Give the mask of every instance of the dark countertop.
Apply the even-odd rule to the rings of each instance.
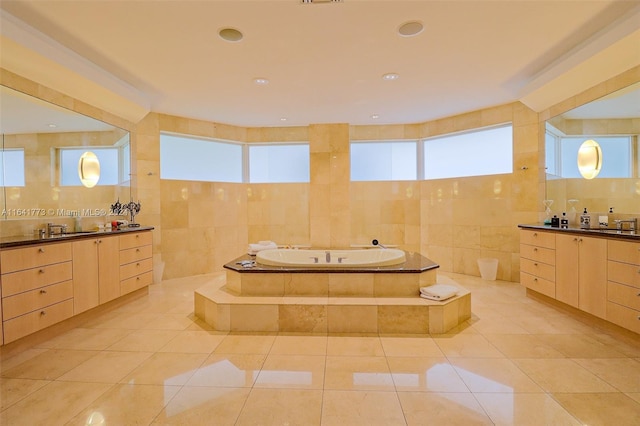
[[[553,232],[574,234],[606,238],[611,238],[635,241],[640,241],[640,234],[637,230],[633,232],[626,230],[620,231],[614,228],[596,228],[584,229],[575,227],[561,228],[551,227],[550,225],[536,224],[520,224],[518,228],[525,229],[532,229]]]
[[[97,231],[71,232],[66,234],[53,236],[51,237],[39,238],[36,236],[13,236],[0,238],[0,249],[12,248],[40,244],[52,243],[75,240],[84,239],[123,234],[127,233],[153,230],[153,227],[141,226],[140,227],[122,228],[122,229],[103,231]]]
[[[279,266],[271,266],[259,264],[250,268],[246,268],[235,262],[248,261],[255,261],[256,257],[246,254],[235,259],[224,265],[224,268],[243,273],[285,273],[289,272],[302,273],[324,273],[328,272],[333,273],[417,273],[426,271],[432,269],[439,268],[439,265],[427,258],[415,252],[405,252],[406,258],[405,262],[397,265],[383,266],[339,267],[313,267]]]

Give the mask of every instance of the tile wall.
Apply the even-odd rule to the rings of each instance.
[[[440,264],[443,270],[479,276],[476,260],[480,257],[495,257],[500,260],[498,279],[519,280],[518,223],[532,223],[540,220],[545,196],[544,152],[544,120],[639,80],[640,66],[537,114],[519,102],[423,123],[388,126],[350,126],[346,124],[317,124],[306,127],[246,128],[152,113],[135,125],[3,70],[1,83],[131,131],[133,160],[132,195],[143,203],[139,221],[154,228],[154,261],[164,264],[164,279],[220,270],[223,264],[245,252],[248,242],[274,240],[282,244],[309,244],[335,247],[369,242],[372,238],[422,253]],[[514,142],[514,168],[511,174],[417,182],[349,182],[349,140],[421,138],[501,123],[513,122]],[[311,182],[307,184],[238,184],[165,181],[159,177],[159,135],[161,131],[257,143],[276,141],[309,141],[311,145]],[[14,226],[0,225],[0,235],[11,235],[4,231]]]

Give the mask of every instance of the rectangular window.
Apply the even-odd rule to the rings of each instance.
[[[79,158],[87,151],[93,152],[97,157],[100,164],[100,176],[97,186],[112,185],[116,185],[119,183],[120,171],[120,150],[116,147],[76,147],[72,148],[59,148],[60,186],[82,186],[78,171]]]
[[[582,178],[577,167],[577,154],[579,149],[583,142],[590,139],[594,140],[600,145],[602,152],[602,168],[598,176],[600,178],[625,178],[632,177],[632,172],[631,161],[632,157],[631,146],[631,137],[627,136],[585,136],[573,137],[560,137],[561,175],[564,178]]]
[[[416,180],[418,167],[417,162],[417,141],[381,141],[379,142],[351,142],[351,181],[358,181],[412,180]]]
[[[261,144],[259,145],[249,145],[249,181],[252,183],[277,183],[310,182],[309,144]]]
[[[25,187],[25,166],[24,149],[10,149],[4,150],[4,149],[0,151],[0,186],[5,187]]]
[[[468,132],[424,140],[424,167],[425,179],[437,179],[510,173],[513,171],[512,125],[487,128]]]
[[[160,175],[162,179],[177,180],[231,182],[242,182],[243,172],[242,166],[243,148],[241,144],[207,139],[199,139],[186,136],[166,134],[160,134]]]

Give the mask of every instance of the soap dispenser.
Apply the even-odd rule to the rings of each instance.
[[[585,207],[583,212],[580,217],[580,228],[585,229],[589,229],[590,227],[590,216],[587,211],[587,208]]]
[[[562,213],[562,217],[560,220],[560,227],[564,229],[568,229],[569,225],[569,221],[565,211]]]
[[[559,228],[559,223],[560,219],[555,215],[551,218],[551,227]]]

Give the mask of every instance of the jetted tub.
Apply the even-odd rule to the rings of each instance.
[[[317,267],[341,267],[374,266],[387,266],[401,264],[406,261],[406,256],[404,250],[394,249],[369,249],[339,250],[335,249],[319,250],[297,249],[270,249],[258,252],[256,256],[256,262],[263,265],[272,266]]]

